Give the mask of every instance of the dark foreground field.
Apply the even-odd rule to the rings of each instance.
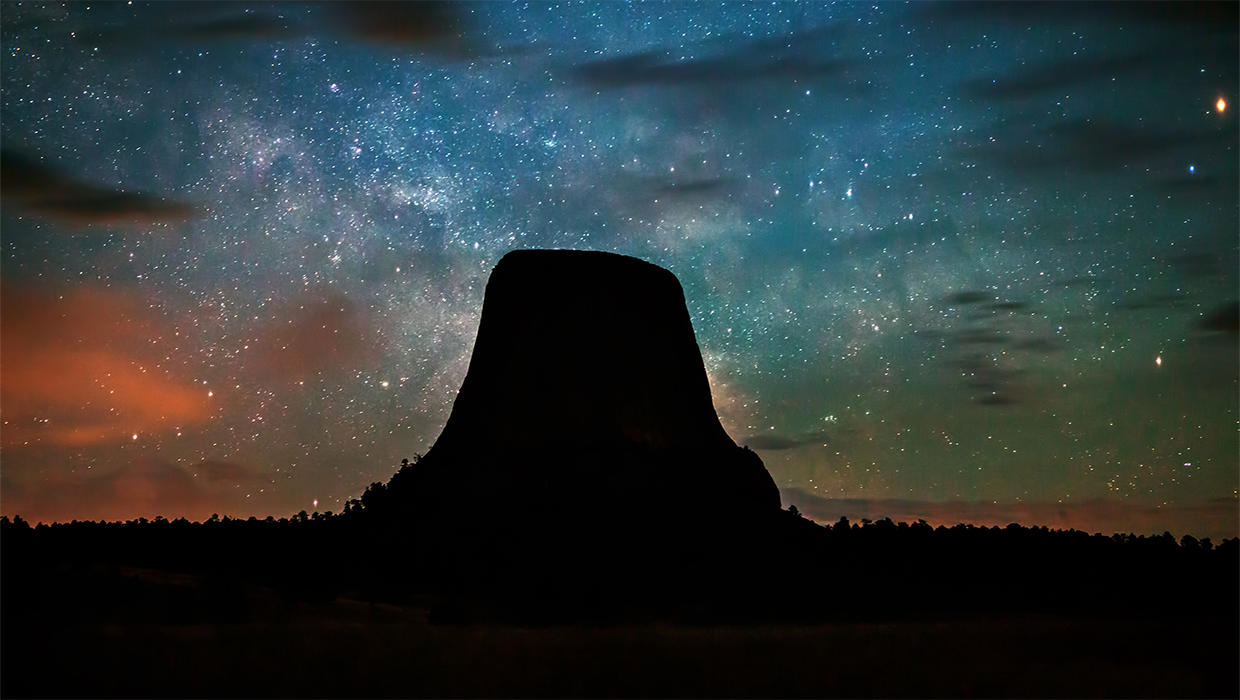
[[[427,597],[399,605],[361,602],[344,597],[329,603],[298,602],[264,588],[204,577],[122,567],[111,571],[63,571],[58,588],[68,594],[80,584],[109,589],[111,604],[61,615],[50,609],[43,624],[4,624],[4,697],[506,697],[1237,697],[1237,620],[1206,616],[1152,619],[1096,619],[1042,615],[975,616],[899,622],[829,622],[814,624],[707,625],[673,617],[611,625],[527,626],[486,621],[485,605]],[[433,624],[446,607],[457,611],[448,618],[474,617],[474,624]]]
[[[82,522],[35,527],[0,516],[2,695],[9,697],[1240,697],[1240,539],[1214,544],[1187,536],[1106,536],[1012,525],[1002,528],[873,522],[822,527],[789,510],[742,529],[723,524],[647,528],[641,549],[624,550],[617,531],[558,514],[533,526],[452,531],[390,518],[374,502],[341,515],[261,520]]]

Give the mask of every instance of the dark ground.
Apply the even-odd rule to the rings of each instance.
[[[494,621],[485,602],[423,596],[398,605],[360,602],[346,595],[328,603],[300,602],[273,590],[222,578],[121,567],[76,571],[66,566],[44,580],[63,595],[96,599],[89,604],[67,600],[38,616],[6,614],[3,639],[3,697],[996,697],[1237,697],[1239,650],[1235,617],[1209,615],[1151,618],[1095,618],[1046,615],[983,615],[890,622],[825,622],[814,624],[704,624],[688,610],[615,624],[527,625]]]
[[[604,527],[558,513],[505,529],[475,518],[405,522],[406,509],[385,508],[378,488],[342,516],[299,514],[295,519],[75,523],[36,527],[0,516],[1,695],[18,697],[1240,697],[1240,541],[1096,534],[1009,525],[1005,529],[880,522],[822,527],[788,510],[746,525],[666,519]]]

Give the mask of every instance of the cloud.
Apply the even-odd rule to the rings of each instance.
[[[207,460],[190,466],[188,471],[193,472],[196,476],[200,475],[210,482],[226,482],[234,484],[253,480],[257,478],[257,474],[245,466],[238,463],[212,460]]]
[[[753,81],[789,81],[827,78],[837,80],[840,87],[852,87],[850,74],[855,66],[855,61],[822,56],[822,47],[833,45],[829,39],[839,30],[825,27],[766,39],[741,41],[737,40],[703,42],[699,47],[702,52],[715,52],[702,58],[680,59],[665,51],[647,51],[582,63],[572,70],[577,80],[586,85],[602,89],[612,89],[636,86],[681,86],[698,85],[713,86]]]
[[[953,360],[953,364],[959,368],[960,377],[971,398],[973,404],[986,407],[999,407],[1015,405],[1026,395],[1026,389],[1020,380],[1023,374],[1022,370],[1011,366],[1011,361],[1004,356],[991,353],[982,353],[971,350]],[[1002,344],[1007,342],[1007,338],[985,335],[973,340],[973,345]],[[989,331],[974,330],[961,332],[965,334],[988,334]]]
[[[83,27],[72,34],[79,44],[140,51],[173,43],[209,43],[236,40],[252,41],[257,40],[275,41],[295,39],[300,35],[283,16],[260,11],[256,13],[252,8],[236,9],[230,7],[222,13],[217,11],[218,6],[200,4],[181,8],[164,15],[159,15],[160,7],[152,8],[156,12],[143,21],[125,23],[128,17],[103,28]]]
[[[1089,22],[1102,22],[1108,24],[1139,22],[1162,28],[1167,27],[1178,30],[1188,29],[1206,33],[1221,33],[1234,32],[1238,22],[1236,2],[1188,1],[1164,3],[1089,1],[1067,3],[954,1],[918,3],[913,13],[913,19],[919,19],[924,23],[953,22],[980,22],[990,25],[999,22],[1025,27],[1032,23],[1078,25]]]
[[[50,468],[38,482],[23,482],[6,473],[3,479],[4,515],[19,515],[31,522],[66,522],[72,520],[127,520],[143,517],[150,519],[160,515],[170,518],[185,517],[194,520],[204,520],[214,513],[240,515],[235,506],[238,500],[237,479],[212,477],[203,473],[203,465],[225,466],[222,462],[206,462],[187,469],[164,461],[142,459],[105,472],[85,475],[64,474]],[[249,469],[240,465],[227,465],[226,471],[247,474],[245,480],[254,479]]]
[[[1235,335],[1240,333],[1240,302],[1231,302],[1216,308],[1202,317],[1195,325],[1198,329],[1206,332]]]
[[[124,23],[101,30],[86,30],[76,33],[75,38],[83,44],[104,44],[118,49],[145,51],[154,46],[187,44],[191,45],[233,42],[290,42],[306,37],[325,36],[374,45],[418,50],[445,58],[465,60],[515,52],[476,45],[468,15],[458,3],[437,1],[424,2],[352,0],[260,9],[242,8],[228,4],[203,4],[186,9],[181,8],[137,22]]]
[[[1204,252],[1200,251],[1170,253],[1166,257],[1167,262],[1188,280],[1208,280],[1220,276],[1223,272],[1222,262],[1224,254],[1220,251]]]
[[[789,80],[828,77],[843,77],[851,63],[840,60],[815,60],[789,56],[751,60],[742,54],[703,59],[688,59],[678,60],[663,52],[645,52],[611,59],[588,62],[577,67],[575,74],[583,83],[596,87],[613,89],[641,85],[669,86],[684,85],[716,85],[756,80],[785,79]]]
[[[986,301],[993,301],[995,297],[991,294],[983,292],[970,290],[966,290],[948,295],[943,298],[944,302],[952,306],[977,304]]]
[[[335,3],[331,6],[347,34],[355,39],[372,43],[405,46],[435,47],[450,52],[463,48],[465,32],[465,16],[455,2],[401,2],[357,0]]]
[[[1118,532],[1151,535],[1169,531],[1178,536],[1185,533],[1219,539],[1240,536],[1240,505],[1234,496],[1178,505],[1160,506],[1099,499],[1066,503],[1053,502],[925,501],[900,499],[825,498],[796,489],[782,489],[781,494],[784,505],[796,505],[802,514],[822,524],[832,524],[842,516],[855,523],[866,517],[875,520],[888,516],[894,521],[915,522],[921,518],[934,526],[942,525],[948,527],[961,523],[991,526],[1003,526],[1015,522],[1023,526],[1045,526],[1052,529],[1076,529],[1091,533],[1100,532],[1108,535]]]
[[[197,215],[194,206],[142,193],[116,190],[88,183],[42,163],[29,155],[5,148],[0,154],[0,195],[5,203],[38,215],[50,217],[72,225],[103,224],[145,224],[184,221]]]
[[[92,287],[75,288],[60,294],[47,289],[28,289],[6,282],[0,288],[0,443],[7,448],[41,443],[78,446],[128,439],[137,434],[167,430],[207,420],[211,414],[206,391],[160,367],[169,350],[160,339],[172,336],[172,328],[160,320],[143,300],[131,293]]]
[[[1009,129],[998,136],[959,149],[964,157],[981,159],[1021,172],[1034,169],[1076,168],[1096,172],[1140,164],[1173,152],[1194,148],[1211,149],[1234,143],[1237,134],[1234,125],[1218,128],[1191,130],[1128,125],[1099,119],[1069,120],[1034,129]]]
[[[1045,131],[1061,150],[1059,157],[1063,160],[1077,160],[1090,169],[1097,170],[1129,164],[1136,160],[1186,146],[1232,141],[1234,136],[1234,129],[1182,130],[1147,128],[1097,120],[1069,120],[1048,127]]]
[[[691,217],[701,216],[703,207],[711,207],[713,213],[720,214],[731,205],[733,196],[743,194],[743,185],[733,178],[708,175],[679,174],[675,177],[663,175],[636,175],[620,169],[608,175],[607,188],[594,188],[580,193],[576,200],[583,218],[594,221],[601,206],[607,206],[614,216],[620,218],[634,217],[643,220],[664,220],[685,212],[692,212]]]
[[[1157,56],[1151,51],[1120,56],[1079,56],[1068,59],[1043,63],[1012,75],[978,79],[966,82],[963,87],[967,96],[1000,100],[1019,100],[1093,81],[1107,80],[1156,65]]]
[[[716,177],[675,180],[660,178],[649,178],[646,183],[652,196],[661,198],[665,197],[673,200],[707,198],[729,192],[735,186],[735,182],[732,178]]]
[[[275,321],[266,321],[254,331],[259,338],[256,366],[262,373],[294,380],[303,380],[320,375],[355,369],[359,365],[376,360],[380,347],[381,338],[374,320],[347,297],[333,292],[322,296],[311,296],[284,304]]]

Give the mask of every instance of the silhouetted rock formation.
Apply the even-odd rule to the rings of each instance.
[[[660,493],[680,501],[702,491],[712,492],[709,506],[733,509],[779,509],[781,500],[774,482],[755,455],[738,447],[723,430],[712,404],[709,384],[679,282],[670,271],[634,258],[600,252],[560,250],[510,252],[497,264],[487,285],[484,307],[468,372],[446,425],[426,459],[454,467],[452,477],[473,494],[483,490],[500,497],[512,496],[511,488],[554,491],[560,498],[598,500],[650,498]],[[567,473],[547,473],[536,465],[567,461]],[[645,463],[669,456],[676,460],[651,474]]]
[[[413,510],[422,523],[463,536],[466,530],[485,531],[488,543],[505,533],[504,553],[519,549],[525,560],[544,553],[553,558],[571,550],[577,560],[596,554],[612,559],[627,548],[638,559],[660,548],[708,550],[725,521],[741,528],[777,516],[781,509],[778,488],[755,453],[736,445],[721,426],[712,404],[708,380],[678,279],[669,271],[637,259],[603,252],[541,250],[511,252],[497,264],[487,285],[479,329],[468,372],[442,434],[424,458],[391,480],[393,501]]]

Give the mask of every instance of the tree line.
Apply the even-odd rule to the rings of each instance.
[[[0,517],[4,608],[24,596],[41,596],[74,576],[105,575],[130,567],[191,574],[269,588],[294,601],[325,602],[340,596],[399,603],[423,593],[565,600],[588,597],[639,604],[677,599],[721,615],[751,619],[874,619],[986,613],[1054,613],[1076,615],[1234,615],[1240,611],[1240,537],[1217,543],[1190,535],[1095,534],[1012,523],[1004,527],[895,522],[887,518],[820,525],[801,516],[794,505],[744,529],[694,517],[690,508],[663,520],[635,512],[628,521],[601,524],[577,503],[539,516],[537,527],[498,523],[454,504],[452,519],[411,512],[407,486],[419,460],[415,456],[387,484],[375,482],[339,513],[302,511],[289,518],[136,519],[122,522],[73,521],[32,526],[20,517]],[[692,521],[694,526],[681,532],[661,531]]]

